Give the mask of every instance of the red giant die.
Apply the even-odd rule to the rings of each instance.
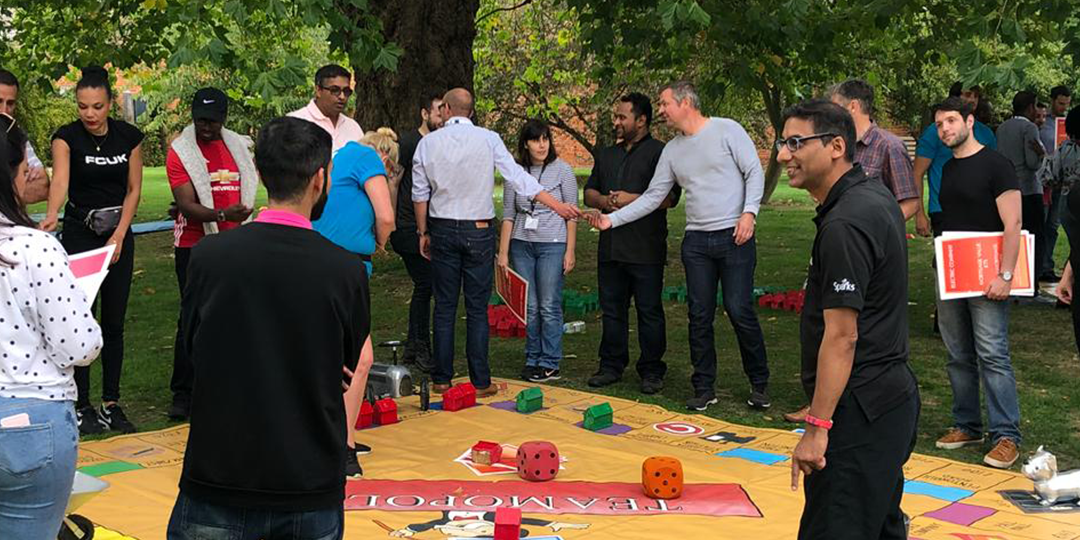
[[[555,478],[559,470],[560,460],[558,451],[553,443],[545,441],[530,441],[520,445],[517,452],[518,473],[521,478],[531,481],[546,481]]]

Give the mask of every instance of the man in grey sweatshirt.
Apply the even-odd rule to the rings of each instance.
[[[1034,122],[1036,111],[1037,96],[1031,91],[1019,91],[1013,99],[1013,116],[998,127],[996,134],[998,141],[998,151],[1005,155],[1013,165],[1020,184],[1022,199],[1023,228],[1035,236],[1035,276],[1042,277],[1044,270],[1043,265],[1045,209],[1043,198],[1043,187],[1035,176],[1046,152],[1039,138],[1039,131]]]
[[[747,404],[762,409],[770,406],[767,390],[769,373],[763,334],[755,311],[752,291],[756,257],[754,229],[764,187],[764,176],[755,145],[741,125],[730,119],[705,117],[700,110],[700,100],[692,83],[683,81],[669,84],[660,94],[660,112],[667,124],[682,133],[665,146],[648,189],[634,202],[611,214],[589,214],[590,222],[602,231],[646,217],[660,206],[676,182],[686,193],[686,232],[682,246],[682,259],[686,274],[691,356],[694,372],[691,378],[694,394],[687,402],[688,409],[700,411],[715,403],[716,357],[713,326],[715,315],[718,282],[722,286],[723,304],[735,331],[744,368],[753,389]]]

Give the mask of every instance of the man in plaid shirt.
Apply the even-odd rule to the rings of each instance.
[[[860,79],[851,79],[832,87],[831,100],[849,111],[855,122],[857,138],[855,161],[860,164],[868,177],[876,176],[891,190],[899,204],[905,220],[912,219],[919,207],[919,197],[913,171],[913,167],[904,143],[896,136],[880,127],[872,120],[874,95],[873,86]]]

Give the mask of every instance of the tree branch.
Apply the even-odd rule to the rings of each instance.
[[[488,17],[500,12],[504,12],[513,11],[520,8],[532,3],[535,0],[522,0],[521,2],[513,6],[509,7],[497,8],[490,11],[477,18],[475,21],[477,25],[482,21]]]

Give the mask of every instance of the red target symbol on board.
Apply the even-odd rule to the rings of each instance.
[[[706,431],[702,427],[686,422],[666,422],[654,424],[654,429],[665,434],[677,436],[694,436],[703,434]]]

